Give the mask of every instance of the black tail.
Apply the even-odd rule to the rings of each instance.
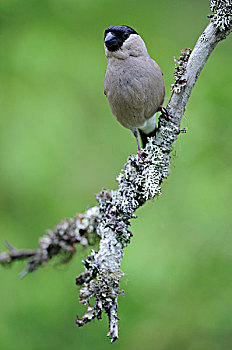
[[[142,147],[143,149],[146,145],[148,141],[149,136],[150,137],[154,137],[156,134],[156,127],[153,131],[148,134],[144,133],[142,130],[138,129],[139,131],[142,142]]]

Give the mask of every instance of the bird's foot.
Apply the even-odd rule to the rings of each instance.
[[[143,152],[140,150],[139,141],[139,133],[137,129],[133,130],[133,133],[136,138],[137,146],[137,153],[139,157],[141,163],[142,162],[144,161],[143,155],[142,157]]]
[[[143,163],[145,159],[143,156],[143,154],[142,150],[138,149],[137,152],[139,159],[140,162]]]
[[[161,112],[163,117],[168,121],[172,121],[172,117],[169,115],[167,110],[166,107],[162,106],[161,105],[158,109],[159,112]]]

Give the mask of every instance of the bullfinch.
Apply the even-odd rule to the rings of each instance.
[[[143,147],[146,145],[148,137],[154,136],[156,127],[155,113],[163,108],[162,106],[165,95],[165,89],[162,71],[156,62],[150,56],[143,40],[139,34],[133,29],[126,25],[114,25],[107,28],[104,35],[104,42],[105,52],[107,59],[107,67],[104,82],[104,92],[106,96],[113,114],[120,123],[125,127],[131,130],[135,136],[137,141],[137,150],[140,155],[139,138],[139,132],[141,137]]]

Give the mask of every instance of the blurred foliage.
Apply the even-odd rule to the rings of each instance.
[[[208,1],[172,0],[117,1],[93,0],[0,0],[0,111],[0,250],[4,250],[4,238],[20,249],[37,247],[37,240],[46,228],[52,227],[64,217],[69,217],[95,203],[95,194],[103,187],[112,188],[116,187],[115,179],[128,155],[136,151],[136,143],[130,132],[122,127],[112,116],[103,93],[103,82],[106,63],[103,47],[103,31],[111,24],[127,24],[135,28],[144,37],[151,55],[162,67],[167,88],[167,100],[170,95],[169,87],[173,80],[173,58],[183,48],[192,47],[208,21],[206,15],[210,13]],[[133,223],[134,238],[125,253],[122,267],[126,275],[121,286],[126,292],[124,297],[120,297],[120,340],[112,346],[116,349],[177,350],[226,350],[231,348],[232,334],[232,304],[231,161],[231,89],[232,73],[231,66],[232,50],[230,37],[217,47],[202,73],[189,102],[183,126],[188,127],[187,134],[181,135],[175,146],[177,157],[173,157],[171,175],[163,186],[163,196],[138,211],[139,219]],[[80,262],[88,252],[80,250],[72,262],[64,268],[56,266],[44,268],[20,281],[16,274],[23,269],[23,263],[16,263],[12,269],[0,268],[1,284],[0,294],[1,308],[0,350],[82,349],[108,349],[112,347],[105,335],[107,331],[107,320],[93,322],[80,330],[75,325],[75,315],[84,311],[77,299],[78,290],[75,285],[75,276],[84,270]]]

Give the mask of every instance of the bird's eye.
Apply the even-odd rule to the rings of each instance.
[[[121,31],[116,31],[115,34],[120,40],[125,41],[129,36],[129,34],[128,33],[124,31],[125,32]]]
[[[104,42],[106,46],[109,51],[117,51],[123,44],[128,38],[130,35],[131,34],[127,31],[118,29],[118,28],[109,27],[105,32]]]

